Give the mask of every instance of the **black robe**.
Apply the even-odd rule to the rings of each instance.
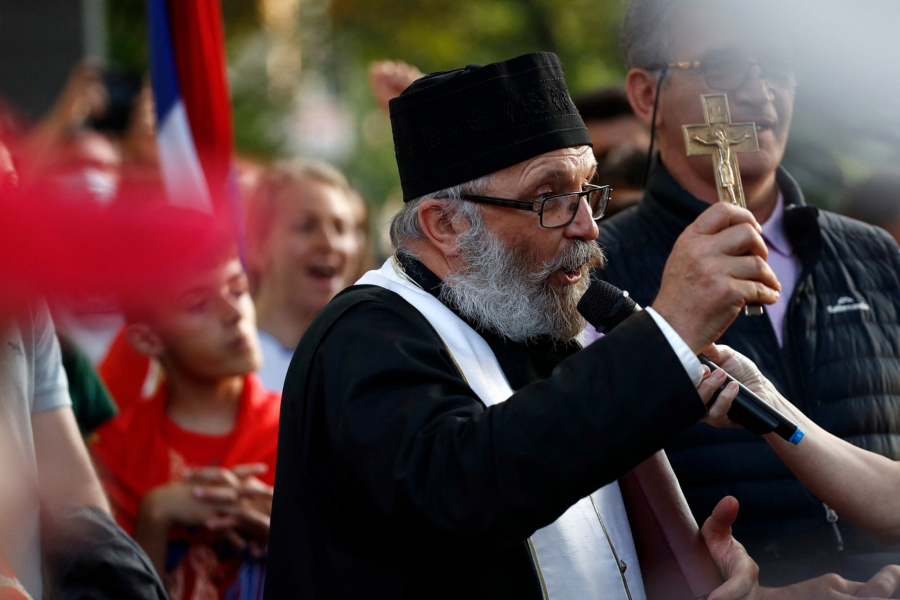
[[[283,398],[265,600],[392,598],[538,599],[543,596],[526,542],[532,533],[556,520],[572,504],[627,472],[705,414],[704,407],[678,358],[649,314],[637,314],[603,339],[576,354],[577,346],[554,347],[551,343],[517,344],[482,331],[515,392],[507,401],[487,409],[467,384],[435,330],[419,312],[394,292],[375,286],[354,286],[338,295],[315,320],[298,347],[287,375]],[[406,258],[407,271],[426,289],[436,294],[441,282],[420,264]]]

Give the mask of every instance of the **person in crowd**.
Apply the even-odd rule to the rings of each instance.
[[[109,504],[90,461],[73,409],[59,341],[46,303],[13,286],[7,286],[0,301],[0,325],[5,341],[0,359],[0,439],[0,464],[4,465],[0,474],[0,590],[13,598],[23,597],[39,600],[44,596],[44,582],[51,583],[54,597],[62,597],[75,587],[84,595],[100,598],[114,586],[120,597],[161,600],[165,595],[143,552],[129,545],[128,538],[109,516]],[[74,573],[66,567],[78,560],[82,566],[103,564],[105,569],[117,572],[115,577],[99,577],[97,568]],[[22,203],[17,184],[5,191],[15,195],[2,199]],[[17,180],[16,168],[10,162],[7,179]],[[9,156],[6,145],[0,140],[0,156]],[[117,555],[105,555],[104,547],[117,549]]]
[[[606,214],[607,218],[636,203],[642,193],[647,163],[646,158],[650,140],[649,129],[634,114],[624,89],[620,87],[607,87],[574,99],[575,103],[590,133],[593,144],[593,151],[598,164],[598,179],[611,187],[613,191]]]
[[[578,341],[586,323],[574,308],[588,285],[589,269],[602,265],[605,255],[593,241],[610,190],[593,183],[596,167],[588,133],[568,93],[556,55],[537,52],[483,67],[475,65],[422,77],[389,104],[405,205],[390,226],[397,253],[329,303],[304,334],[285,383],[265,598],[644,598],[641,572],[653,565],[638,565],[618,479],[708,412],[706,404],[724,376],[702,370],[695,355],[720,335],[746,303],[772,304],[779,298],[778,281],[763,260],[766,248],[750,212],[731,205],[717,205],[684,233],[670,261],[671,274],[651,307],[585,350]],[[709,598],[760,598],[756,565],[729,533],[738,504],[725,497],[702,528],[707,549],[726,580]],[[831,597],[872,590],[835,576],[768,593],[771,598]],[[721,421],[737,388],[729,385],[709,411],[710,419]]]
[[[847,216],[884,229],[900,244],[900,178],[900,171],[893,170],[876,173],[861,181],[848,186],[841,195],[836,211]]]
[[[99,65],[91,61],[83,61],[73,68],[59,96],[50,111],[18,142],[16,150],[20,165],[19,174],[25,187],[38,187],[39,193],[63,196],[74,201],[107,204],[115,198],[122,165],[122,155],[118,145],[110,136],[88,126],[92,120],[101,118],[109,107],[109,97]]]
[[[137,351],[160,361],[166,379],[153,399],[125,407],[118,416],[98,429],[91,448],[117,520],[147,552],[173,599],[218,598],[259,598],[264,575],[272,483],[274,476],[280,394],[265,390],[254,374],[260,362],[254,311],[246,275],[231,242],[205,242],[160,284],[155,297],[128,309],[126,337]]]
[[[369,207],[365,199],[358,190],[352,187],[350,196],[353,207],[354,219],[354,230],[356,235],[358,251],[354,274],[349,280],[354,281],[376,266],[375,253],[372,241],[370,215]]]
[[[577,98],[574,101],[589,131],[593,144],[593,151],[598,163],[598,169],[602,170],[605,161],[610,152],[623,146],[646,151],[650,141],[649,129],[634,113],[624,89],[620,87],[607,87]]]
[[[112,109],[109,92],[104,81],[103,70],[96,61],[85,60],[74,66],[49,112],[19,137],[13,147],[18,169],[17,183],[30,202],[56,201],[61,200],[91,207],[108,207],[116,201],[122,177],[123,157],[116,133],[92,127]],[[105,298],[84,294],[48,296],[49,305],[57,328],[95,364],[99,363],[121,323],[115,307]]]
[[[273,165],[263,174],[247,207],[248,269],[257,310],[263,362],[259,375],[266,388],[281,391],[288,365],[298,342],[316,315],[336,294],[354,281],[357,274],[360,251],[357,229],[358,217],[357,200],[345,177],[336,169],[322,162],[308,159],[296,159]]]
[[[895,342],[900,336],[900,257],[896,243],[882,231],[804,204],[802,190],[780,165],[788,139],[794,105],[796,79],[790,58],[790,33],[782,31],[770,4],[689,0],[632,0],[623,23],[622,46],[628,69],[626,90],[636,114],[648,125],[655,121],[658,149],[643,198],[637,206],[610,220],[600,231],[598,241],[610,255],[609,265],[596,275],[629,292],[639,304],[650,305],[663,294],[669,259],[678,249],[678,239],[720,207],[710,156],[687,157],[682,126],[705,123],[700,94],[727,94],[732,122],[755,122],[760,152],[737,155],[747,207],[761,227],[770,265],[782,287],[777,302],[765,308],[766,316],[739,316],[720,339],[755,362],[777,390],[825,430],[853,444],[900,460],[900,346]],[[695,426],[666,445],[666,450],[695,516],[707,515],[723,492],[735,495],[745,509],[733,527],[736,535],[760,565],[762,583],[781,585],[833,571],[852,579],[864,579],[883,565],[900,561],[899,548],[884,546],[843,519],[818,493],[822,487],[806,489],[762,439],[746,431]],[[694,309],[686,299],[681,306]]]
[[[646,149],[642,149],[629,146],[623,146],[613,149],[607,154],[602,164],[598,169],[598,180],[603,181],[613,189],[606,216],[609,217],[637,203],[643,194],[643,187],[647,169]]]
[[[49,314],[44,303],[31,303],[13,315],[10,306],[4,302],[2,324],[4,340],[2,358],[0,362],[2,389],[0,396],[0,420],[11,447],[7,448],[9,456],[21,466],[20,476],[16,478],[14,465],[2,477],[13,476],[2,487],[14,486],[18,489],[30,490],[27,503],[17,503],[14,528],[6,528],[0,543],[0,551],[30,595],[35,598],[42,598],[40,519],[62,510],[68,502],[110,510],[107,501],[88,457],[72,412],[65,373],[61,363],[59,346]]]

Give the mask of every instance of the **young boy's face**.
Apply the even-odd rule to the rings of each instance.
[[[255,310],[248,289],[247,279],[239,260],[235,258],[192,276],[188,281],[174,285],[162,295],[148,327],[150,336],[156,338],[156,353],[164,364],[195,376],[213,379],[247,374],[259,368],[261,359],[257,334]]]

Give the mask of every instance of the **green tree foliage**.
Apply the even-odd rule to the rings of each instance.
[[[578,94],[598,87],[622,82],[624,75],[618,46],[619,26],[625,5],[619,0],[407,0],[400,2],[389,0],[333,0],[331,7],[337,56],[341,72],[340,89],[350,101],[358,117],[361,134],[357,152],[346,166],[369,199],[378,205],[388,196],[397,197],[398,184],[387,119],[378,113],[365,84],[367,67],[372,61],[389,59],[406,61],[427,72],[451,69],[471,63],[486,64],[534,51],[552,51],[560,55],[572,94]]]
[[[325,74],[330,91],[351,111],[358,134],[355,149],[341,165],[371,204],[379,205],[397,191],[398,183],[388,120],[378,109],[368,87],[368,66],[373,60],[404,60],[427,72],[450,69],[474,62],[484,64],[539,50],[555,51],[561,57],[573,94],[621,81],[624,74],[619,57],[618,28],[624,6],[620,0],[376,0],[305,0],[308,4],[319,2],[329,15],[330,35],[310,35],[328,48],[303,47],[304,67]],[[282,157],[292,152],[285,126],[295,106],[273,100],[267,92],[265,65],[266,42],[257,4],[246,0],[222,0],[228,48],[238,152],[264,158]],[[117,0],[107,3],[111,59],[116,66],[138,70],[147,69],[145,0]],[[300,23],[298,36],[304,38],[304,23]],[[308,56],[321,64],[309,64]]]
[[[332,9],[336,33],[347,38],[353,61],[366,61],[388,58],[402,59],[417,65],[425,72],[453,68],[474,62],[484,64],[539,50],[554,51],[561,57],[571,87],[578,91],[613,80],[623,75],[618,47],[618,30],[624,6],[620,0],[408,0],[401,2],[386,0],[333,0]]]

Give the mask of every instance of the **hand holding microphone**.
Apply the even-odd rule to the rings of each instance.
[[[799,443],[804,433],[789,419],[763,400],[740,382],[726,374],[725,382],[721,385],[716,394],[720,393],[730,381],[736,381],[739,387],[739,392],[728,413],[729,418],[740,424],[753,433],[762,434],[773,432],[793,444]],[[587,321],[599,331],[606,333],[633,314],[642,310],[627,293],[604,281],[594,280],[578,304],[578,310]],[[712,371],[719,369],[717,365],[701,354],[698,358]]]

